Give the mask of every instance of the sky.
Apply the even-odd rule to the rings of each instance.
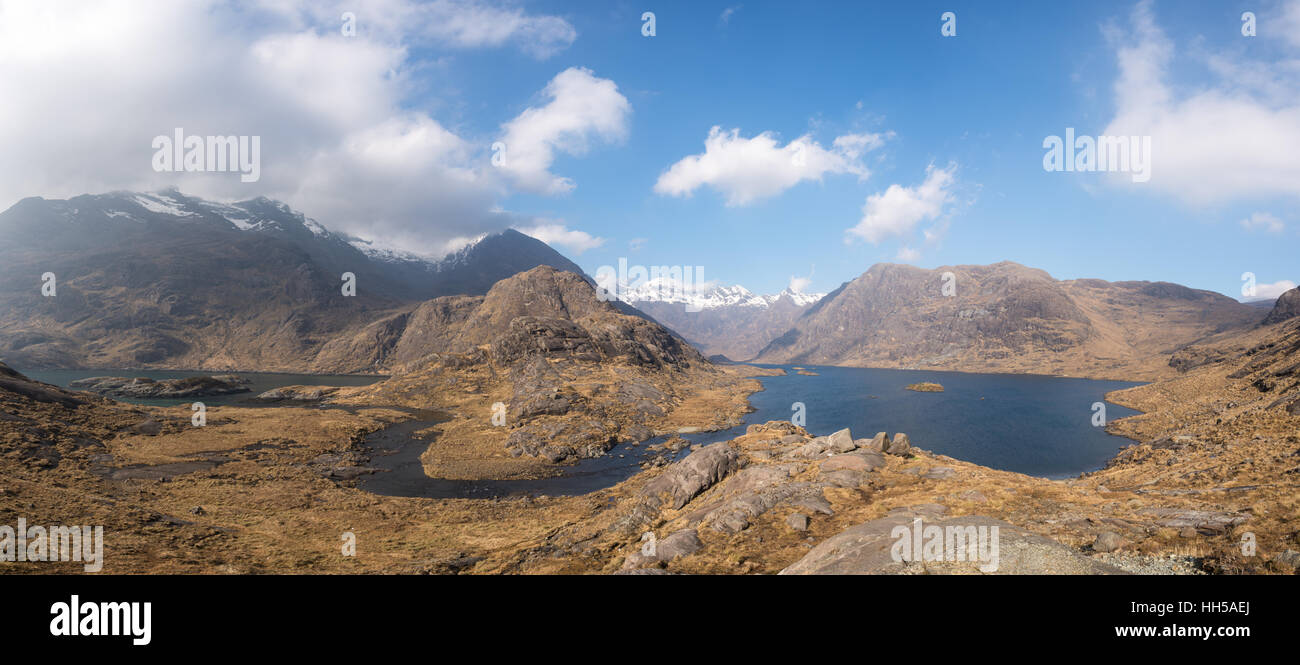
[[[1244,274],[1254,275],[1255,298],[1274,297],[1300,280],[1300,0],[1261,0],[1246,7],[1221,1],[939,2],[509,2],[493,0],[326,0],[62,2],[0,0],[0,208],[26,197],[170,188],[218,200],[276,197],[333,229],[429,256],[444,253],[483,233],[512,226],[549,242],[592,274],[624,258],[629,264],[699,267],[707,281],[743,285],[756,293],[829,291],[881,261],[927,268],[1009,260],[1045,270],[1058,279],[1166,280],[1242,298]],[[248,183],[236,173],[158,171],[155,139],[177,129],[190,136],[260,136],[260,178]],[[1055,171],[1045,168],[1048,139],[1067,135],[1149,140],[1149,173]],[[1242,34],[1250,10],[1255,36]]]

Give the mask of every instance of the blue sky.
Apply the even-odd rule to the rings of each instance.
[[[1263,0],[1255,6],[1257,37],[1242,36],[1242,8],[1232,3],[1160,0],[1063,2],[516,2],[508,0],[195,0],[187,2],[30,3],[0,0],[0,89],[18,91],[0,111],[0,207],[27,196],[170,187],[216,199],[278,197],[332,228],[413,251],[436,254],[480,233],[512,225],[550,241],[591,273],[624,257],[634,264],[703,266],[705,278],[770,294],[798,279],[808,291],[828,291],[879,262],[908,262],[924,267],[1014,260],[1063,278],[1166,280],[1240,297],[1242,273],[1255,273],[1263,297],[1299,280],[1300,214],[1300,0]],[[227,173],[160,173],[150,169],[151,138],[179,127],[201,134],[263,136],[262,178],[247,184]],[[1152,136],[1152,179],[1135,184],[1127,174],[1045,172],[1043,140],[1069,127],[1080,135]],[[956,36],[941,36],[942,13],[956,15]],[[655,13],[655,36],[642,36],[642,13]],[[791,141],[813,159],[790,166]],[[339,28],[343,12],[354,15],[355,35]],[[491,162],[497,142],[507,146],[502,167]]]
[[[463,56],[444,72],[450,84],[472,100],[458,120],[483,133],[518,112],[527,99],[520,91],[535,90],[558,69],[578,65],[616,82],[633,107],[626,142],[559,159],[554,168],[577,182],[572,194],[559,198],[516,194],[505,202],[512,209],[563,220],[608,241],[575,257],[590,272],[623,256],[639,263],[703,265],[707,276],[766,292],[782,289],[793,275],[812,276],[811,289],[827,291],[881,261],[897,261],[903,238],[845,244],[845,231],[858,221],[865,198],[895,183],[911,187],[922,182],[927,165],[958,165],[947,234],[933,247],[914,246],[920,267],[1010,260],[1045,269],[1058,278],[1168,280],[1239,296],[1242,272],[1255,272],[1261,282],[1297,278],[1295,195],[1257,196],[1205,204],[1134,186],[1109,186],[1101,174],[1044,172],[1042,138],[1075,126],[1080,134],[1101,134],[1115,113],[1116,53],[1104,34],[1106,26],[1128,27],[1133,2],[1027,3],[787,3],[656,3],[656,37],[640,35],[642,4],[541,6],[572,21],[580,36],[568,50],[541,63],[506,51]],[[685,199],[658,195],[652,189],[659,174],[684,156],[701,152],[705,136],[713,125],[740,129],[742,137],[772,131],[783,143],[807,133],[824,144],[847,131],[893,132],[895,136],[866,160],[873,172],[865,183],[850,175],[828,175],[752,205],[729,207],[720,193],[704,188]],[[1225,3],[1167,2],[1153,6],[1159,22],[1179,51],[1174,60],[1178,86],[1212,85],[1204,69],[1181,57],[1182,49],[1275,54],[1282,50],[1264,35],[1248,40],[1240,35],[1240,11]],[[1238,222],[1258,211],[1270,212],[1286,224],[1282,234],[1246,230]],[[940,15],[949,9],[957,14],[957,36],[940,36]],[[648,239],[637,252],[628,247],[634,238]],[[724,23],[721,12],[739,6]]]

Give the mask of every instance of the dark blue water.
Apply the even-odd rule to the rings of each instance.
[[[429,498],[487,498],[505,496],[569,496],[586,494],[616,485],[639,472],[641,462],[661,455],[673,462],[691,453],[689,446],[675,453],[665,450],[649,451],[648,446],[664,441],[668,436],[658,437],[638,444],[626,443],[618,444],[602,457],[585,459],[562,469],[561,475],[537,479],[475,480],[433,478],[426,475],[420,457],[434,439],[414,436],[413,432],[429,427],[433,421],[407,421],[367,436],[366,443],[370,453],[370,466],[382,471],[358,478],[357,487],[380,495]],[[706,444],[733,438],[744,432],[733,430],[679,435],[693,443]]]
[[[170,379],[227,374],[236,374],[250,381],[247,385],[249,392],[181,399],[141,399],[113,396],[117,401],[154,406],[172,406],[200,401],[208,406],[225,405],[263,405],[259,403],[249,403],[252,397],[271,389],[294,385],[345,387],[350,386],[365,386],[387,378],[383,376],[339,375],[313,375],[247,372],[171,370],[69,370],[65,369],[43,370],[27,370],[13,368],[34,380],[73,390],[79,390],[69,385],[73,381],[86,378],[112,376],[137,378]]]
[[[819,376],[797,375],[791,366],[780,366],[788,375],[761,378],[764,390],[749,397],[755,411],[746,415],[741,425],[724,431],[680,435],[692,443],[707,444],[740,436],[749,424],[792,419],[794,402],[804,403],[807,430],[821,436],[848,427],[856,438],[869,438],[879,431],[906,432],[917,447],[989,467],[1051,478],[1065,478],[1101,468],[1119,449],[1133,442],[1092,425],[1094,403],[1103,402],[1105,393],[1138,383],[1035,376],[804,366]],[[432,498],[479,498],[515,495],[580,495],[607,488],[640,472],[639,462],[659,454],[647,452],[648,445],[662,441],[664,436],[637,445],[620,444],[603,457],[584,460],[568,467],[557,477],[521,480],[454,480],[427,477],[419,458],[432,440],[412,437],[412,432],[429,426],[430,422],[407,422],[372,435],[367,441],[372,452],[371,465],[384,470],[358,479],[358,487],[377,494]],[[906,391],[905,385],[932,381],[946,387],[942,394]],[[1139,413],[1107,402],[1106,417],[1111,420]],[[677,459],[691,452],[688,447],[670,458]]]
[[[787,375],[762,379],[765,391],[752,395],[749,402],[758,410],[745,418],[747,423],[792,419],[792,403],[801,401],[806,407],[806,430],[821,436],[849,426],[855,438],[869,438],[879,431],[908,433],[913,446],[989,467],[1049,478],[1069,477],[1101,468],[1119,449],[1133,442],[1093,426],[1093,403],[1104,402],[1104,394],[1140,383],[1024,375],[978,374],[934,371],[802,366],[820,375],[800,376],[786,365]],[[940,383],[946,390],[940,394],[908,391],[904,386],[920,382]],[[1134,410],[1108,403],[1104,404],[1107,421],[1138,414]]]

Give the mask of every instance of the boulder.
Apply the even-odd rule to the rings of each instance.
[[[911,446],[909,438],[905,433],[895,433],[885,452],[895,455],[902,456],[908,455],[911,450]]]
[[[1121,547],[1122,539],[1119,534],[1112,531],[1105,531],[1098,535],[1093,545],[1093,550],[1099,552],[1107,553],[1116,551]]]
[[[692,453],[682,460],[671,465],[664,473],[647,484],[643,491],[645,498],[660,499],[666,495],[669,505],[674,509],[679,509],[696,496],[736,470],[738,461],[738,455],[728,442],[719,442],[704,447]]]
[[[981,559],[962,561],[956,560],[957,547],[953,547],[951,556],[946,548],[937,556],[906,556],[898,545],[903,538],[910,538],[918,518],[900,514],[869,521],[851,528],[819,544],[798,561],[781,571],[782,575],[817,574],[1125,574],[1122,570],[1086,557],[1071,548],[1003,521],[981,516],[961,516],[922,523],[922,534],[930,527],[940,527],[945,542],[953,542],[957,533],[972,535],[982,528],[986,539]],[[993,538],[992,527],[998,527],[997,538]]]
[[[853,441],[849,429],[845,428],[834,433],[828,437],[828,449],[833,452],[840,453],[848,452],[854,450],[857,446]]]
[[[647,548],[638,543],[636,551],[625,559],[623,568],[627,569],[644,567],[662,562],[670,562],[679,557],[694,553],[703,547],[695,529],[682,529],[656,542],[653,547]]]
[[[810,520],[809,516],[799,513],[794,513],[787,517],[786,523],[792,530],[800,532],[806,531],[809,526]]]

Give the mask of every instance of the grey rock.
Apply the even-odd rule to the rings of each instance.
[[[795,507],[799,508],[811,513],[830,515],[834,514],[830,504],[821,494],[799,498],[792,502]]]
[[[851,528],[819,544],[798,561],[781,571],[782,575],[807,574],[1125,574],[1120,569],[1091,559],[1066,546],[1002,521],[980,516],[963,516],[922,523],[922,528],[940,526],[949,542],[960,529],[963,534],[975,534],[971,528],[984,528],[988,538],[982,560],[958,561],[944,551],[937,560],[927,560],[925,556],[895,559],[893,553],[903,554],[895,544],[909,537],[916,524],[912,517],[897,515],[867,522]],[[991,527],[998,527],[997,540],[992,539]]]
[[[874,465],[866,457],[854,454],[843,454],[830,457],[821,463],[820,470],[822,474],[846,469],[866,472],[879,467]]]
[[[806,460],[824,456],[829,447],[829,439],[826,437],[817,437],[800,446],[793,449],[783,456],[788,459],[801,459]]]
[[[1300,568],[1300,552],[1288,549],[1275,557],[1272,560],[1278,568],[1285,572],[1294,573]]]
[[[1145,511],[1156,516],[1155,525],[1182,530],[1192,529],[1194,535],[1198,533],[1204,535],[1223,535],[1230,528],[1246,522],[1248,518],[1247,514],[1201,510],[1183,510],[1172,508],[1158,508]]]
[[[845,428],[834,433],[828,437],[828,449],[835,452],[840,453],[848,452],[854,450],[856,446],[852,439],[849,428]]]
[[[644,552],[639,542],[636,551],[625,559],[622,568],[640,568],[664,562],[670,562],[681,556],[686,556],[695,552],[704,547],[695,529],[682,529],[656,542],[654,547],[650,548],[650,553]]]
[[[890,454],[902,456],[909,454],[911,447],[909,437],[904,433],[895,433],[892,440],[888,445],[886,452]]]
[[[933,467],[926,472],[923,477],[934,480],[944,480],[952,478],[956,475],[956,471],[949,467]]]
[[[802,532],[808,529],[810,520],[809,516],[798,513],[794,513],[787,517],[786,523],[792,530]]]
[[[875,451],[859,449],[848,454],[850,455],[860,457],[866,461],[870,470],[886,467],[887,462],[883,454]]]
[[[696,496],[736,470],[738,461],[738,453],[726,442],[719,442],[704,447],[690,454],[684,459],[669,466],[665,472],[645,486],[642,494],[648,498],[656,499],[667,495],[669,506],[678,510]]]
[[[1113,552],[1121,548],[1122,543],[1122,539],[1120,535],[1111,531],[1105,531],[1098,535],[1093,545],[1094,551],[1106,553]]]
[[[867,473],[862,471],[851,469],[841,469],[839,470],[823,473],[818,478],[835,486],[845,488],[856,488],[866,483],[868,478]]]

